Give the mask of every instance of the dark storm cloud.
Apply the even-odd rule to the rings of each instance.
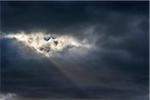
[[[148,31],[149,26],[148,23],[149,19],[148,8],[148,2],[115,2],[2,2],[2,32],[6,33],[20,31],[24,31],[28,32],[37,31],[55,32],[61,34],[65,34],[72,35],[79,38],[87,38],[90,42],[97,40],[96,42],[97,50],[92,52],[84,57],[58,59],[54,59],[58,63],[60,63],[67,73],[68,72],[69,77],[62,72],[58,67],[46,58],[38,55],[26,47],[21,45],[17,42],[12,42],[15,40],[0,40],[2,51],[1,55],[2,71],[2,91],[7,93],[16,93],[23,96],[28,97],[70,97],[74,98],[78,97],[93,98],[98,98],[112,100],[141,100],[148,100],[148,68],[149,70],[148,61],[148,48],[149,44]]]
[[[2,21],[2,25],[3,31],[12,31],[25,30],[23,31],[31,30],[29,31],[38,30],[48,30],[52,32],[63,32],[67,31],[71,32],[76,30],[80,31],[83,27],[86,27],[92,23],[104,23],[108,24],[111,19],[107,19],[109,13],[113,11],[115,11],[128,14],[133,13],[139,15],[144,14],[144,15],[148,13],[148,8],[147,10],[148,4],[145,2],[124,2],[99,2],[49,2],[2,2],[2,6],[1,9],[2,15],[1,17]],[[121,21],[125,21],[122,17]]]

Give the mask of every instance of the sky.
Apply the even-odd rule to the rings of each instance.
[[[148,100],[149,96],[149,1],[72,1],[21,1],[23,2],[15,1],[0,1],[1,21],[1,26],[0,30],[1,34],[0,42],[1,84],[0,100],[40,100],[61,99],[76,100],[80,99],[93,100],[93,99],[100,100]],[[58,42],[57,47],[50,47],[52,52],[39,51],[40,46],[51,43],[44,40],[44,37],[53,34]],[[32,38],[32,42],[28,41]],[[36,40],[40,38],[40,40]]]

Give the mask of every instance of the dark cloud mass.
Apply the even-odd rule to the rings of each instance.
[[[149,1],[121,1],[123,2],[115,1],[21,1],[23,2],[15,1],[0,1],[1,17],[1,28],[0,32],[6,35],[12,33],[20,32],[24,31],[27,35],[33,32],[41,32],[72,36],[80,40],[87,39],[87,41],[97,47],[87,51],[87,55],[79,55],[86,51],[83,49],[73,50],[79,54],[77,55],[68,50],[61,53],[62,57],[46,57],[37,53],[32,49],[14,39],[0,38],[1,80],[1,94],[15,93],[19,100],[29,99],[58,98],[78,98],[108,100],[148,100],[149,96],[148,87],[149,89]]]

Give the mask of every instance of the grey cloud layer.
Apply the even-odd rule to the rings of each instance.
[[[2,32],[6,33],[20,31],[32,32],[33,31],[40,31],[53,32],[57,34],[65,34],[74,36],[81,39],[86,37],[91,43],[95,39],[99,39],[96,42],[97,50],[84,57],[77,57],[69,59],[55,58],[50,60],[35,53],[28,48],[13,40],[5,39],[0,39],[1,49],[1,59],[2,92],[11,93],[15,93],[24,97],[31,97],[40,98],[46,97],[51,98],[55,97],[60,98],[60,97],[67,98],[98,98],[112,100],[139,100],[137,99],[147,100],[148,96],[148,58],[148,48],[149,44],[148,31],[148,6],[147,2],[127,2],[123,4],[115,2],[55,2],[44,3],[39,2],[21,3],[2,2]]]

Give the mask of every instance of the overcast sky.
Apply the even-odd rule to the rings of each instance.
[[[108,1],[97,1],[93,2],[69,1],[46,1],[42,2],[38,1],[8,2],[1,1],[1,27],[0,32],[6,35],[11,33],[16,34],[16,32],[25,32],[25,34],[32,34],[32,32],[42,32],[47,34],[50,33],[61,35],[66,35],[74,37],[80,40],[86,39],[90,43],[96,47],[89,50],[85,50],[79,48],[73,52],[66,51],[61,53],[62,57],[45,57],[36,53],[36,52],[27,46],[13,39],[4,38],[0,39],[1,57],[1,93],[2,95],[6,94],[6,98],[8,93],[16,95],[13,95],[20,100],[24,98],[25,99],[37,98],[43,100],[43,98],[87,98],[85,99],[97,98],[100,100],[148,100],[148,94],[149,60],[149,50],[148,52],[149,44],[149,2],[133,1],[120,2]],[[81,54],[86,51],[85,55]]]

